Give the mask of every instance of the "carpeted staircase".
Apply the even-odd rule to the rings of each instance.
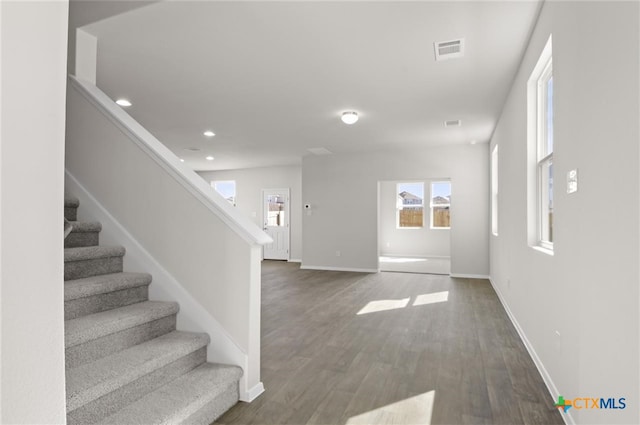
[[[66,382],[67,424],[209,424],[238,401],[238,384],[242,371],[239,367],[206,363],[206,348],[210,341],[208,334],[176,331],[176,315],[180,307],[175,303],[148,301],[148,287],[152,279],[149,274],[123,272],[124,247],[115,246],[98,246],[101,223],[77,222],[78,199],[65,196],[64,213],[72,228],[64,244]]]

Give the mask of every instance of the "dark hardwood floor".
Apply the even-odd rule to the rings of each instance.
[[[239,403],[216,422],[220,424],[548,424],[563,424],[562,419],[536,368],[507,316],[489,282],[485,280],[453,279],[446,276],[400,273],[366,274],[303,270],[295,263],[264,261],[262,268],[262,377],[266,391],[252,403]]]

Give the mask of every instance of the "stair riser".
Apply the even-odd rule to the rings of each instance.
[[[116,291],[68,301],[65,302],[65,320],[73,319],[87,315],[125,306],[148,300],[148,285]]]
[[[64,248],[80,247],[95,246],[99,245],[99,232],[74,232],[72,231],[64,241]]]
[[[176,315],[175,314],[118,332],[85,343],[70,347],[65,350],[65,361],[67,369],[79,366],[152,339],[170,332],[176,329]]]
[[[64,269],[64,280],[80,279],[81,278],[112,273],[118,273],[123,271],[123,257],[119,256],[117,257],[109,257],[94,259],[69,262],[65,262]]]
[[[206,361],[206,347],[202,347],[196,351],[155,371],[96,400],[67,413],[67,425],[93,424],[103,419],[142,397],[149,392],[153,391],[171,381],[192,370]]]
[[[239,393],[238,382],[231,383],[225,391],[185,420],[181,422],[181,425],[207,425],[211,424],[237,403],[239,400]]]
[[[69,221],[77,221],[77,207],[64,207],[64,217]]]

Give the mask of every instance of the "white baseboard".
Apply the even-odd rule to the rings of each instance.
[[[551,397],[551,402],[555,403],[560,394],[550,375],[521,327],[509,307],[496,284],[495,284],[490,276],[488,278],[501,303],[522,341],[543,379]],[[567,425],[574,425],[576,424],[570,412],[566,413],[562,412],[561,415]]]
[[[177,302],[180,306],[180,310],[177,316],[177,329],[194,332],[204,332],[210,335],[211,341],[207,350],[207,361],[212,362],[236,365],[242,367],[244,374],[240,381],[240,395],[243,400],[252,400],[260,394],[255,387],[262,386],[261,382],[248,390],[248,357],[233,340],[219,322],[199,303],[188,292],[162,265],[158,263],[144,247],[69,173],[65,172],[65,191],[79,199],[80,205],[78,212],[79,219],[100,221],[103,227],[100,236],[101,243],[109,245],[123,245],[127,251],[124,258],[125,270],[143,271],[151,274],[153,279],[149,289],[149,296],[156,300]]]
[[[462,274],[452,273],[451,272],[450,277],[455,278],[459,278],[478,279],[485,279],[489,280],[491,276],[486,275],[474,274]]]
[[[380,252],[379,257],[386,257],[413,258],[418,258],[441,259],[449,259],[452,257],[448,256],[436,255],[420,254],[416,254],[408,255],[392,253],[381,253]]]
[[[319,270],[328,271],[344,271],[351,272],[372,273],[378,273],[378,269],[370,269],[354,268],[336,267],[320,266],[301,265],[299,269]]]
[[[240,398],[241,401],[250,403],[263,393],[265,390],[264,386],[262,382],[260,382],[247,391],[246,390],[243,395],[242,392]]]
[[[300,263],[303,261],[300,259],[291,259],[287,260],[289,262]]]

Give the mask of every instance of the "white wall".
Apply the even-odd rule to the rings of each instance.
[[[436,147],[420,150],[320,156],[310,156],[303,158],[302,175],[302,202],[312,204],[312,215],[303,214],[303,267],[318,268],[343,268],[375,271],[378,267],[378,182],[388,180],[450,177],[452,184],[451,274],[487,276],[489,271],[488,244],[488,162],[488,146],[484,144]],[[340,256],[336,256],[336,251],[340,251]]]
[[[130,0],[124,1],[102,0],[92,0],[90,1],[72,1],[69,6],[69,14],[68,53],[67,69],[69,74],[76,75],[75,65],[76,59],[76,29],[94,22],[127,12],[134,9],[152,4],[159,0]]]
[[[623,410],[569,410],[576,423],[640,423],[639,386],[639,222],[639,96],[639,6],[637,2],[546,2],[492,140],[492,145],[499,144],[499,235],[491,238],[491,275],[493,283],[524,333],[556,396],[561,393],[566,399],[578,397],[626,397],[627,407]],[[553,36],[555,174],[554,197],[554,256],[541,253],[527,246],[526,86],[529,76],[551,32]],[[579,169],[579,188],[576,194],[566,194],[566,172]]]
[[[172,277],[162,283],[181,285],[175,290],[168,290],[164,293],[178,293],[185,291],[225,330],[226,336],[246,354],[241,387],[248,393],[261,390],[260,373],[260,278],[259,243],[266,243],[266,235],[245,218],[240,216],[227,202],[192,171],[180,163],[179,159],[95,87],[75,81],[68,90],[66,167],[68,172],[123,229]],[[202,315],[188,310],[183,302],[178,323],[187,323],[180,316],[198,317]],[[125,271],[147,271],[130,269],[129,259],[125,255]],[[250,234],[255,243],[246,240],[245,234]]]
[[[301,184],[301,166],[280,166],[272,167],[219,171],[201,171],[197,173],[209,183],[214,180],[236,180],[236,207],[259,226],[263,226],[262,209],[262,189],[273,189],[290,188],[290,215],[290,259],[299,261],[302,257],[302,215]]]
[[[63,310],[63,188],[67,25],[68,2],[64,1],[48,2],[3,2],[0,6],[1,77],[0,94],[1,103],[0,124],[1,143],[0,170],[0,215],[1,337],[0,423],[65,423],[64,315]]]
[[[419,229],[403,229],[397,227],[397,184],[402,181],[380,181],[379,202],[379,251],[381,255],[444,257],[450,257],[450,229],[431,229],[430,222],[430,210],[429,205],[431,182],[438,180],[443,180],[443,176],[439,176],[436,180],[420,179],[424,184],[424,206],[424,226]]]

